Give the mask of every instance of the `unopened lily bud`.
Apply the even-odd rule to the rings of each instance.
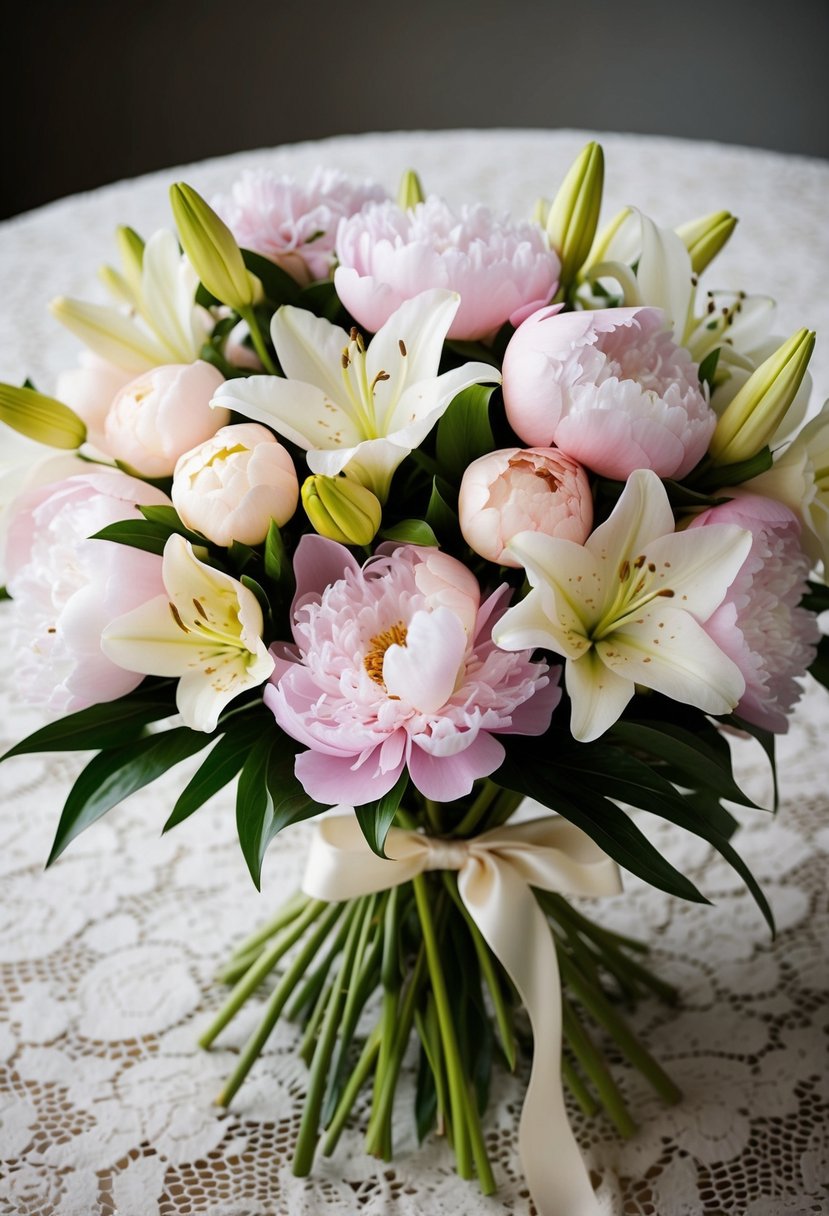
[[[0,420],[21,434],[42,444],[56,448],[71,450],[79,448],[86,438],[86,426],[76,413],[61,402],[29,388],[0,384]]]
[[[675,230],[683,242],[690,255],[693,273],[701,274],[727,243],[737,224],[737,218],[727,211],[717,211],[680,226]]]
[[[172,185],[170,192],[172,208],[184,252],[206,289],[221,302],[240,312],[250,309],[256,300],[258,285],[257,280],[247,271],[238,245],[230,230],[199,194],[184,182]]]
[[[726,408],[719,419],[710,444],[709,453],[716,465],[726,465],[748,460],[759,452],[773,437],[797,393],[805,374],[814,347],[815,333],[801,328],[756,369]]]
[[[546,228],[551,206],[551,201],[547,198],[542,196],[537,199],[533,207],[530,218],[532,222],[536,223],[540,226]]]
[[[568,172],[550,208],[546,222],[546,228],[551,247],[558,253],[561,261],[560,283],[566,288],[588,257],[595,237],[602,198],[604,167],[603,150],[597,142],[591,141],[583,150]]]
[[[621,209],[597,234],[587,257],[578,275],[578,281],[582,281],[587,277],[587,273],[592,267],[597,266],[605,261],[612,243],[618,232],[633,213],[633,209],[629,206]]]
[[[119,226],[116,230],[116,239],[121,259],[123,272],[125,278],[136,295],[141,295],[142,277],[145,242],[133,229],[127,226]]]
[[[420,179],[416,172],[410,169],[403,173],[398,189],[397,204],[400,209],[405,211],[413,208],[426,199]]]
[[[380,526],[382,511],[380,502],[373,492],[356,482],[342,476],[332,477],[321,475],[312,475],[306,479],[300,492],[305,510],[316,532],[329,539],[348,545],[367,545],[372,541]]]

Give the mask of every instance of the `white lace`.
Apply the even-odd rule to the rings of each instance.
[[[106,817],[77,840],[51,872],[41,872],[63,800],[80,758],[34,756],[9,761],[0,775],[0,1216],[487,1216],[531,1213],[514,1146],[526,1070],[516,1079],[497,1073],[486,1127],[500,1192],[487,1202],[453,1173],[450,1154],[433,1138],[418,1149],[411,1119],[411,1075],[400,1096],[394,1164],[380,1163],[362,1154],[362,1106],[333,1158],[318,1162],[312,1180],[293,1179],[289,1160],[306,1077],[292,1026],[280,1025],[229,1114],[211,1102],[257,1015],[246,1008],[207,1055],[193,1046],[223,994],[212,978],[218,962],[300,881],[306,837],[303,827],[282,834],[266,860],[262,897],[251,886],[235,837],[232,797],[224,794],[169,836],[159,840],[160,827],[187,775],[183,767]],[[732,872],[702,844],[647,817],[657,843],[700,884],[716,906],[684,905],[630,879],[627,894],[589,910],[609,926],[653,941],[656,969],[682,989],[680,1009],[647,1003],[632,1020],[686,1094],[678,1106],[666,1110],[634,1073],[616,1068],[641,1131],[625,1144],[601,1116],[588,1121],[572,1108],[573,1124],[597,1177],[606,1216],[806,1216],[828,1211],[826,1028],[827,855],[829,851],[825,742],[829,728],[829,695],[811,686],[779,751],[784,798],[780,813],[746,812],[738,847],[771,898],[780,931],[773,945],[750,897]],[[306,177],[320,161],[396,185],[397,171],[414,164],[428,185],[458,202],[474,198],[519,212],[553,187],[584,140],[578,133],[534,133],[365,137],[233,158],[109,188],[1,226],[0,372],[10,382],[29,374],[48,392],[59,369],[72,363],[75,345],[49,321],[44,304],[56,292],[97,297],[93,277],[116,222],[129,223],[146,234],[166,220],[166,183],[183,177],[208,193],[228,186],[241,167],[262,164]],[[829,170],[819,163],[708,145],[607,136],[609,210],[630,200],[667,223],[728,205],[743,219],[717,282],[772,292],[781,302],[780,333],[808,323],[829,336],[829,294],[818,290],[829,251],[825,215]],[[17,703],[13,665],[7,661],[0,683],[3,737],[8,744],[39,725],[38,715]],[[737,767],[754,794],[768,794],[766,764],[755,745],[736,743]],[[829,341],[818,346],[815,382],[829,387]]]

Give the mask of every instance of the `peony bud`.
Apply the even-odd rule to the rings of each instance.
[[[711,440],[709,452],[715,464],[721,466],[748,460],[759,452],[775,434],[795,397],[805,374],[815,344],[815,333],[802,328],[756,369],[726,408],[718,421]]]
[[[186,255],[206,289],[221,302],[240,312],[250,309],[255,302],[259,286],[257,280],[247,271],[238,245],[230,230],[199,194],[185,183],[176,183],[170,189],[171,204],[182,245]]]
[[[224,426],[214,436],[182,456],[176,464],[171,497],[183,523],[219,545],[229,547],[233,541],[255,546],[266,539],[272,519],[281,527],[294,515],[300,491],[294,465],[288,452],[264,426],[253,423]]]
[[[425,196],[419,176],[415,171],[410,169],[403,174],[398,188],[397,205],[401,210],[409,210],[425,200]]]
[[[30,388],[0,384],[0,420],[19,433],[44,445],[64,449],[77,449],[86,440],[86,426],[73,410],[59,401],[41,394]]]
[[[231,420],[227,409],[210,409],[210,400],[224,380],[215,367],[202,360],[191,364],[176,364],[157,367],[127,383],[115,396],[104,423],[104,442],[107,453],[141,476],[160,479],[172,475],[179,457],[215,434],[218,429]]]
[[[517,567],[521,564],[506,550],[510,540],[521,531],[533,531],[583,544],[591,530],[593,515],[592,497],[587,475],[581,465],[555,448],[512,449],[493,452],[478,459],[468,466],[462,480],[459,497],[459,513],[461,530],[469,546],[482,557],[502,565]]]
[[[701,274],[727,243],[737,224],[737,218],[727,211],[719,211],[699,218],[677,228],[676,233],[682,240],[691,258],[692,269],[695,274]]]
[[[586,260],[595,237],[602,198],[604,167],[603,150],[597,142],[591,141],[585,147],[568,172],[549,210],[546,221],[546,230],[551,246],[559,255],[561,262],[560,286],[566,289]]]
[[[379,529],[382,515],[382,508],[379,500],[371,490],[343,476],[332,477],[321,475],[314,475],[307,478],[302,487],[301,494],[304,507],[313,526],[320,535],[347,545],[369,545]]]

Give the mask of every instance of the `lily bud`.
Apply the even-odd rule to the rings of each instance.
[[[125,226],[119,226],[116,230],[116,240],[121,259],[124,276],[132,289],[135,295],[140,296],[142,288],[142,277],[145,242],[132,228]]]
[[[256,300],[258,283],[245,267],[240,249],[230,230],[199,194],[184,182],[172,185],[170,192],[172,209],[185,254],[207,290],[220,301],[239,312],[249,310]]]
[[[692,269],[695,274],[701,274],[727,243],[737,224],[737,218],[727,211],[718,211],[682,225],[676,229],[677,235],[682,239],[691,258]]]
[[[546,228],[551,247],[558,253],[561,261],[560,284],[566,288],[588,257],[596,232],[601,204],[604,172],[604,161],[602,147],[592,140],[585,147],[568,172],[550,208],[546,223]]]
[[[421,182],[417,173],[411,169],[404,172],[401,178],[397,195],[397,204],[400,209],[406,211],[413,208],[419,203],[424,202],[425,196]]]
[[[533,207],[530,218],[532,222],[536,223],[546,229],[551,206],[551,201],[547,198],[542,196],[537,199]]]
[[[815,344],[815,333],[802,328],[785,342],[757,368],[726,408],[718,421],[708,451],[716,465],[726,465],[748,460],[759,452],[773,437],[796,395],[805,374]]]
[[[343,476],[333,477],[321,475],[312,475],[307,478],[301,489],[302,501],[307,515],[318,534],[346,545],[367,545],[372,541],[380,526],[382,511],[381,503],[371,490]]]
[[[578,275],[578,281],[582,282],[587,276],[588,271],[593,267],[602,264],[607,258],[609,249],[618,232],[633,213],[633,208],[628,206],[621,209],[602,229],[595,238],[588,255]]]
[[[86,426],[74,411],[62,403],[29,388],[0,384],[0,420],[21,434],[42,444],[56,448],[71,450],[79,448],[86,438]]]

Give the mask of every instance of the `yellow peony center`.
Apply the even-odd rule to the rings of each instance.
[[[383,675],[383,665],[385,653],[391,645],[406,645],[407,629],[401,620],[388,629],[376,635],[369,640],[371,648],[364,657],[364,666],[370,678],[379,685],[384,686]]]

